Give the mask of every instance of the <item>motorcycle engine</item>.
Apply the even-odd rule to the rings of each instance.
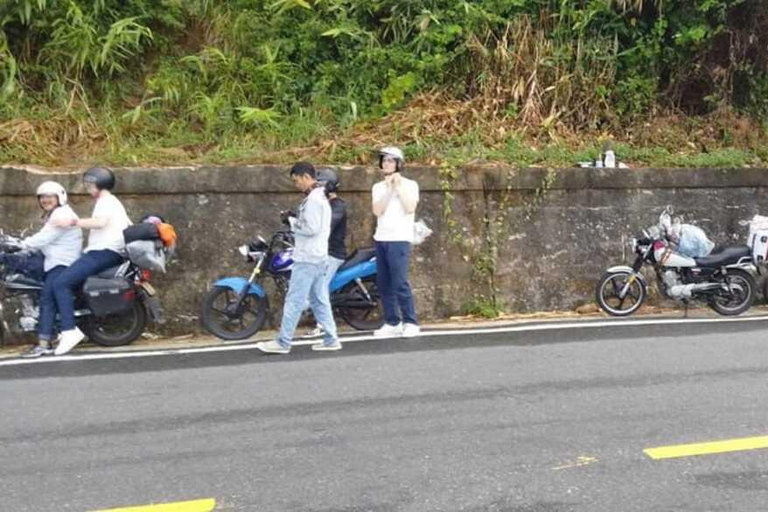
[[[39,309],[32,297],[28,295],[14,295],[7,297],[4,301],[4,307],[8,316],[7,320],[11,328],[19,328],[21,332],[34,332],[37,328],[39,316]]]
[[[666,270],[662,276],[665,290],[668,296],[673,299],[686,299],[691,298],[693,290],[695,286],[694,284],[684,284],[681,282],[679,274],[673,270]]]

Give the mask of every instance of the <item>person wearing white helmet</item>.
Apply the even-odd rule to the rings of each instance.
[[[379,150],[379,168],[385,179],[372,186],[372,210],[377,219],[377,227],[374,237],[377,254],[377,282],[385,313],[385,325],[373,334],[377,337],[417,337],[421,332],[416,314],[413,295],[408,277],[408,270],[413,239],[415,213],[419,200],[419,187],[417,182],[401,176],[406,161],[400,148],[390,146]]]
[[[44,224],[42,229],[34,235],[25,239],[21,243],[23,249],[41,251],[44,257],[44,284],[39,301],[38,344],[22,356],[27,357],[38,357],[53,354],[52,342],[55,336],[55,321],[57,310],[54,294],[54,282],[81,254],[83,238],[81,229],[77,227],[58,227],[59,222],[65,223],[78,218],[68,203],[67,192],[61,184],[51,181],[41,183],[36,192],[38,202],[44,213],[42,217]]]

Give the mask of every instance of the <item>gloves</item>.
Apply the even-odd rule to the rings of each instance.
[[[280,214],[281,222],[285,225],[290,227],[290,220],[288,220],[292,217],[295,218],[297,214],[291,210],[287,210],[289,211],[281,211]]]

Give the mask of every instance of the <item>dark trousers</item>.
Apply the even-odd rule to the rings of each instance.
[[[416,317],[413,294],[408,279],[408,273],[411,250],[411,244],[407,242],[376,242],[377,272],[377,283],[384,308],[386,324],[395,325],[401,322],[419,325]]]
[[[44,284],[40,295],[39,306],[40,309],[38,327],[38,338],[42,341],[51,341],[54,337],[54,330],[56,314],[58,310],[54,294],[55,286],[55,282],[58,278],[68,267],[63,265],[59,265],[46,272],[44,278]]]
[[[74,312],[75,302],[75,295],[87,278],[111,267],[119,265],[123,262],[123,257],[116,252],[108,250],[86,252],[61,274],[54,284],[54,295],[61,321],[61,330],[66,331],[76,328]]]

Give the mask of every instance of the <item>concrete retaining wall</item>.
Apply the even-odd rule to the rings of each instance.
[[[485,232],[484,218],[497,215],[501,198],[507,194],[507,219],[499,255],[498,283],[509,311],[568,309],[592,299],[594,283],[606,266],[629,260],[628,239],[655,222],[664,206],[671,203],[680,214],[700,225],[717,244],[745,240],[747,230],[737,222],[768,211],[768,172],[763,169],[533,169],[513,170],[497,167],[462,168],[454,184],[454,218],[459,221],[467,239],[480,246]],[[241,259],[235,248],[259,234],[267,236],[280,226],[278,211],[295,207],[301,197],[293,189],[285,167],[263,166],[229,167],[127,168],[116,170],[119,182],[116,190],[134,220],[151,211],[169,218],[180,234],[180,250],[167,275],[154,278],[171,321],[163,331],[176,334],[197,329],[197,308],[208,284],[219,275],[246,274],[251,269]],[[436,233],[415,251],[412,273],[419,314],[426,319],[455,314],[474,294],[487,292],[473,276],[472,265],[449,239],[442,218],[443,198],[439,168],[413,168],[406,174],[420,182],[422,195],[418,213]],[[12,232],[34,227],[40,216],[33,192],[40,182],[50,179],[61,181],[71,192],[74,209],[82,216],[89,216],[93,202],[84,194],[80,180],[82,170],[72,171],[6,166],[0,168],[0,227]],[[370,212],[370,188],[378,176],[374,169],[341,167],[342,193],[350,208],[349,248],[371,245],[375,219]],[[273,306],[282,302],[275,296]]]

